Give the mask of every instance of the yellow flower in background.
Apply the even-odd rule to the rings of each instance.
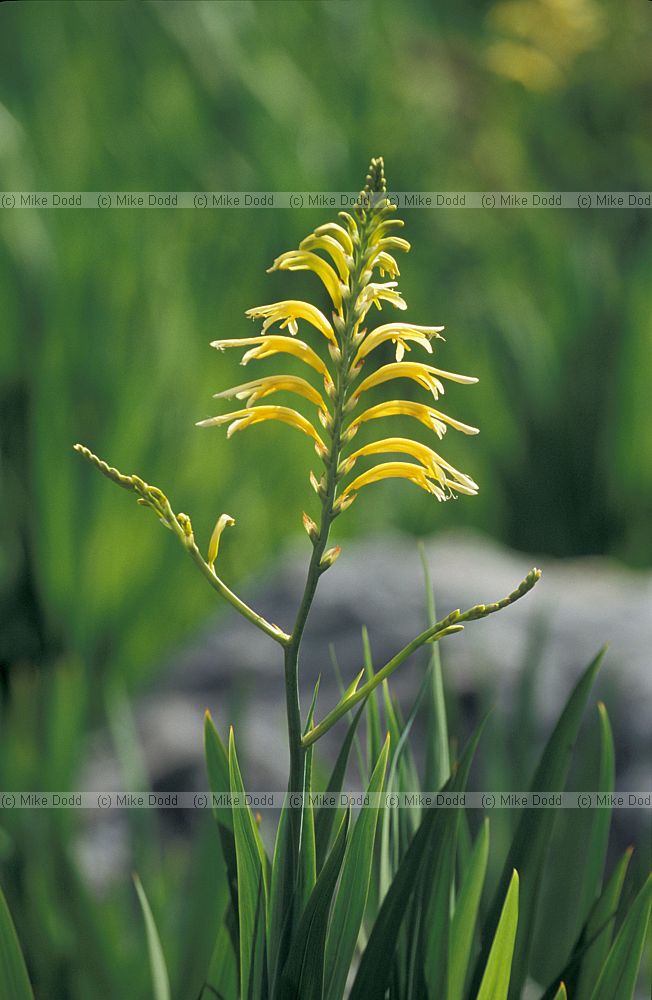
[[[446,381],[468,386],[478,380],[473,377],[454,373],[417,359],[418,351],[433,355],[433,342],[442,339],[443,326],[427,326],[391,321],[370,329],[365,324],[372,306],[404,311],[408,308],[396,284],[400,271],[393,253],[410,251],[409,241],[395,234],[403,225],[387,197],[383,165],[381,158],[372,160],[366,183],[353,213],[339,212],[339,220],[322,224],[300,242],[299,248],[278,255],[270,270],[310,270],[321,280],[331,304],[325,311],[307,301],[287,299],[248,309],[247,318],[263,320],[261,336],[216,340],[211,345],[219,349],[243,347],[242,365],[287,353],[305,364],[311,379],[318,375],[323,385],[290,373],[267,374],[216,393],[216,399],[236,399],[246,404],[243,408],[200,421],[199,427],[228,425],[228,434],[271,420],[284,422],[311,438],[324,467],[321,476],[311,473],[311,482],[322,502],[322,527],[304,514],[304,525],[316,549],[322,550],[331,520],[348,507],[362,487],[392,478],[408,480],[442,501],[458,494],[475,495],[479,486],[426,444],[409,436],[380,437],[351,450],[351,442],[362,426],[383,418],[410,417],[441,439],[450,428],[465,434],[477,434],[477,429],[425,403],[405,398],[372,403],[360,413],[357,409],[379,385],[401,379],[415,384],[436,401],[444,392]],[[288,406],[260,404],[269,395],[288,392],[317,408],[307,416]],[[389,457],[360,472],[346,484],[357,463],[383,455]],[[392,343],[396,360],[384,364],[378,347]],[[312,335],[311,343],[298,337],[302,323],[302,336]],[[405,455],[416,461],[396,460],[396,455]],[[415,360],[403,360],[408,351],[415,355]]]

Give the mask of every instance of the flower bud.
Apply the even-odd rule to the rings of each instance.
[[[228,514],[223,513],[217,521],[215,526],[209,543],[207,560],[208,564],[212,569],[217,558],[221,534],[226,527],[235,525],[235,519]]]
[[[305,512],[302,515],[303,526],[313,544],[318,540],[319,534],[319,530],[317,525],[313,519]]]
[[[325,570],[332,566],[341,553],[341,548],[339,545],[333,547],[326,551],[320,562],[320,569]]]

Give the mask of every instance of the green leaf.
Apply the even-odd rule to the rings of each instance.
[[[138,875],[134,873],[133,879],[143,914],[145,924],[148,950],[152,981],[152,987],[154,1000],[170,1000],[170,989],[168,973],[159,936],[152,912],[144,890]]]
[[[519,875],[514,869],[509,885],[478,994],[476,1000],[506,1000],[510,984],[510,975],[518,922],[519,898]]]
[[[641,959],[652,905],[652,875],[650,875],[638,894],[627,914],[612,946],[595,988],[590,1000],[632,1000]]]
[[[324,983],[324,953],[330,908],[345,852],[349,826],[350,812],[344,816],[332,849],[319,876],[298,927],[283,975],[283,984],[280,996],[285,1000],[322,1000]]]
[[[599,898],[595,903],[583,929],[578,946],[581,951],[577,986],[574,990],[570,981],[572,996],[579,1000],[589,1000],[612,943],[615,921],[625,877],[634,849],[629,848],[619,861]],[[569,981],[568,977],[564,976],[565,981]]]
[[[510,997],[519,998],[527,974],[539,893],[547,850],[555,817],[555,809],[524,809],[521,815],[494,898],[484,925],[482,947],[475,969],[473,983],[476,990],[482,968],[486,966],[489,948],[497,927],[503,899],[511,882],[513,869],[519,870],[520,892],[519,922],[510,992]],[[545,748],[531,785],[532,792],[549,793],[561,792],[564,788],[574,745],[590,691],[604,654],[602,649],[579,679]]]
[[[13,922],[3,893],[0,888],[0,996],[5,997],[9,1000],[34,1000],[33,992],[29,980],[23,956]]]
[[[239,1000],[238,985],[238,963],[234,949],[230,932],[225,921],[220,927],[217,935],[205,983],[206,989],[199,994],[202,1000],[205,994],[209,996],[216,996],[223,1000]]]
[[[438,833],[441,828],[443,810],[430,809],[426,813],[403,858],[381,906],[351,990],[349,1000],[384,1000],[389,983],[400,931],[414,891],[423,875],[423,862],[428,852],[436,852]],[[467,746],[456,770],[447,783],[446,789],[453,792],[462,791],[466,783],[470,767],[484,724],[482,722]]]
[[[623,882],[634,849],[629,848],[618,862],[606,886],[593,907],[568,960],[562,971],[555,977],[541,1000],[553,1000],[556,985],[561,979],[566,983],[574,1000],[589,1000],[591,994],[610,948]]]
[[[448,739],[448,726],[440,651],[438,642],[431,645],[431,653],[428,665],[428,675],[429,691],[427,729],[429,737],[426,744],[425,789],[429,791],[435,791],[442,787],[450,772],[450,761]],[[437,620],[435,598],[424,546],[421,542],[419,546],[424,576],[428,625],[435,625]]]
[[[448,982],[448,993],[447,1000],[462,1000],[481,896],[486,872],[489,849],[489,820],[485,819],[480,829],[469,860],[467,870],[459,892],[452,920],[449,951]]]
[[[313,747],[309,746],[305,754],[304,768],[303,797],[301,816],[301,838],[299,854],[299,916],[313,889],[316,881],[316,848],[314,818],[314,812],[311,798],[312,786],[312,773]],[[306,732],[312,726],[320,682],[318,678],[314,691],[306,722]]]
[[[381,750],[382,742],[380,716],[375,689],[367,701],[367,771],[371,772],[373,762],[377,760]],[[363,626],[362,631],[364,662],[364,670],[367,681],[373,680],[374,674],[371,649],[367,628]]]
[[[221,847],[229,882],[229,887],[233,909],[233,913],[237,916],[237,868],[232,811],[227,802],[231,787],[228,756],[223,743],[208,711],[206,710],[204,728],[204,745],[209,785],[209,789],[215,798],[212,810],[217,824]],[[237,949],[237,939],[233,944]]]
[[[567,991],[564,982],[561,982],[557,991],[553,999],[554,1000],[567,1000]]]
[[[351,722],[326,788],[326,793],[339,795],[341,791],[351,750],[359,721],[365,709],[365,703],[363,702]],[[326,856],[333,826],[338,815],[338,809],[323,807],[318,810],[315,819],[316,856],[317,871],[320,871]]]
[[[265,933],[267,898],[267,863],[256,824],[249,808],[244,807],[245,793],[237,758],[233,731],[231,727],[229,742],[229,765],[231,793],[240,797],[241,806],[233,805],[232,814],[238,876],[237,880],[238,902],[240,962],[240,986],[242,998],[262,996],[262,984],[265,971]]]
[[[343,996],[349,971],[365,909],[369,888],[379,807],[370,805],[361,809],[346,850],[339,889],[335,901],[326,944],[325,968],[326,972],[326,1000],[339,1000]],[[383,789],[391,740],[388,734],[371,777],[367,791],[370,796],[380,794]]]
[[[612,808],[599,808],[594,811],[593,823],[584,863],[580,908],[581,920],[585,920],[602,887],[603,872],[608,843]],[[600,726],[600,749],[598,783],[598,792],[607,795],[613,793],[615,786],[615,760],[613,738],[609,718],[604,704],[599,702],[598,707]]]

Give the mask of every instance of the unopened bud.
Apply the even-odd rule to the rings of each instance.
[[[319,536],[319,530],[317,525],[313,519],[305,512],[302,515],[303,526],[309,537],[314,544],[317,541]]]
[[[332,324],[335,332],[341,336],[345,333],[346,326],[345,322],[342,316],[335,312],[332,312]]]
[[[320,498],[324,499],[326,492],[326,486],[325,481],[323,476],[318,482],[316,477],[312,471],[310,473],[309,480],[312,487]]]
[[[339,364],[342,358],[341,352],[338,346],[329,341],[328,345],[328,349],[331,357],[334,363]]]
[[[320,562],[320,569],[325,570],[334,564],[341,553],[341,548],[339,545],[333,547],[326,551]]]
[[[181,527],[187,539],[192,537],[192,525],[189,516],[184,513],[180,512],[177,516],[177,521]]]
[[[348,493],[350,494],[343,495],[337,500],[335,502],[333,506],[333,517],[336,517],[350,507],[357,497],[357,493]]]
[[[235,519],[228,514],[224,513],[218,518],[209,542],[207,563],[212,569],[217,558],[221,534],[226,527],[235,525]]]

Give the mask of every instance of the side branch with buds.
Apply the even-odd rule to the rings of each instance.
[[[358,684],[364,673],[363,669],[339,703],[320,723],[309,730],[302,739],[303,746],[307,748],[317,741],[357,704],[364,700],[385,680],[413,653],[427,643],[434,643],[447,636],[463,631],[464,623],[484,618],[513,604],[530,591],[541,577],[541,571],[534,567],[516,589],[500,601],[489,604],[479,604],[463,612],[456,610],[424,631],[397,653],[392,659],[360,688]]]
[[[234,524],[234,519],[224,513],[218,520],[209,545],[208,561],[204,560],[195,540],[190,518],[184,513],[175,514],[166,495],[158,488],[148,484],[136,475],[125,475],[101,459],[82,444],[75,444],[74,449],[114,483],[136,494],[138,504],[153,510],[163,524],[175,534],[201,572],[215,590],[244,617],[266,634],[285,647],[291,638],[277,626],[268,622],[233,593],[215,572],[214,565],[217,554],[220,534],[226,526]]]

